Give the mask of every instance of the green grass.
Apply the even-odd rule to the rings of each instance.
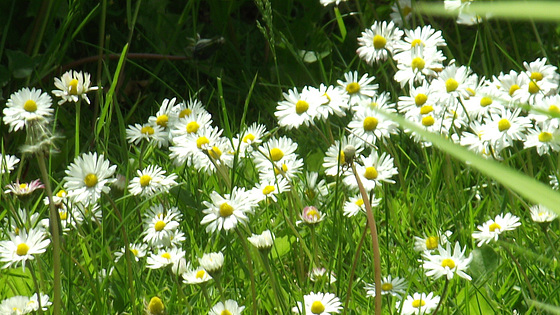
[[[45,253],[26,263],[25,271],[19,266],[0,269],[0,301],[16,295],[30,296],[39,290],[53,299],[55,280],[62,281],[61,314],[143,314],[151,297],[160,296],[168,314],[206,314],[217,302],[232,299],[246,307],[243,314],[286,314],[310,292],[332,292],[341,300],[344,314],[373,314],[374,298],[365,296],[364,283],[374,283],[374,256],[366,218],[362,213],[349,219],[343,215],[344,202],[356,194],[337,177],[325,176],[322,161],[328,147],[345,134],[350,117],[333,117],[314,126],[288,130],[279,127],[274,113],[283,93],[294,88],[334,84],[349,70],[375,75],[380,91],[391,91],[392,103],[408,91],[393,80],[396,65],[391,61],[370,66],[356,55],[357,37],[375,21],[388,20],[393,2],[350,1],[324,7],[317,1],[137,1],[50,1],[26,3],[14,0],[1,3],[0,82],[3,109],[11,94],[26,86],[49,92],[54,89],[54,78],[71,69],[90,73],[99,91],[88,94],[92,104],[81,103],[79,112],[72,102],[59,106],[53,96],[54,119],[50,127],[58,137],[55,150],[47,156],[48,180],[55,193],[62,188],[66,169],[78,153],[95,152],[105,155],[127,186],[140,168],[154,164],[178,176],[176,187],[147,199],[113,186],[98,202],[103,218],[100,222],[88,220],[61,235],[61,256],[54,257],[52,242]],[[422,147],[401,130],[386,143],[366,144],[366,150],[390,153],[398,170],[394,184],[383,184],[374,191],[381,204],[373,208],[380,246],[382,276],[404,277],[408,282],[406,296],[421,291],[443,297],[438,314],[510,314],[515,309],[521,314],[559,313],[558,246],[560,227],[556,219],[547,228],[532,222],[528,207],[540,203],[559,213],[560,194],[550,188],[548,175],[558,173],[558,154],[542,156],[518,143],[504,153],[504,161],[487,160],[436,134],[425,132],[396,114],[391,120],[427,138],[434,146]],[[292,181],[292,191],[278,195],[278,202],[261,202],[247,223],[234,230],[208,234],[201,223],[210,193],[229,194],[232,187],[252,188],[259,182],[255,163],[238,157],[224,173],[210,175],[171,161],[168,149],[127,143],[125,129],[154,115],[165,98],[181,101],[197,98],[212,115],[213,124],[229,139],[243,133],[254,121],[267,126],[266,139],[287,135],[298,144],[297,154],[304,160],[304,172]],[[442,52],[460,65],[468,65],[480,76],[491,77],[510,70],[523,71],[523,63],[547,56],[549,64],[558,66],[559,29],[555,2],[531,3],[531,10],[518,3],[496,1],[480,5],[497,17],[473,26],[459,25],[433,3],[421,6],[408,26],[431,25],[442,32],[447,44]],[[204,253],[221,251],[225,258],[220,285],[211,280],[205,287],[185,284],[170,268],[148,270],[145,257],[136,262],[130,254],[115,262],[115,253],[129,243],[142,243],[143,213],[154,203],[177,207],[183,216],[179,228],[187,238],[181,245],[186,260],[196,266]],[[420,253],[414,250],[414,237],[432,236],[451,230],[450,243],[459,242],[473,258],[468,271],[472,282],[456,276],[448,282],[425,276]],[[26,140],[25,131],[10,132],[4,122],[0,124],[2,154],[17,155],[21,160],[14,171],[0,175],[2,188],[16,180],[27,182],[42,177],[35,156],[19,152]],[[23,199],[7,193],[0,195],[0,241],[9,240],[9,226],[20,208],[48,219],[49,207],[42,202],[48,192],[42,189]],[[500,236],[500,240],[478,248],[472,234],[482,223],[506,211],[520,217],[521,226]],[[270,254],[262,254],[244,239],[269,228],[277,237]],[[328,183],[328,195],[322,197],[308,193],[305,173],[313,171]],[[302,208],[312,204],[327,216],[316,227],[297,223]],[[336,281],[311,281],[308,274],[314,266],[332,271]],[[383,314],[400,314],[400,303],[396,298],[383,296]],[[302,49],[322,54],[316,62],[308,63],[298,54]],[[210,46],[195,45],[198,37],[212,40]],[[59,263],[62,271],[59,279],[52,270]],[[53,313],[52,305],[44,314]]]

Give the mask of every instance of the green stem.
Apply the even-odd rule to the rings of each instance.
[[[357,264],[357,262],[361,253],[361,249],[368,229],[365,227],[360,239],[353,261],[348,280],[348,285],[347,294],[344,306],[344,313],[345,315],[348,309],[348,306],[352,291],[353,280],[353,276],[354,276]]]
[[[61,258],[60,254],[61,250],[60,239],[60,227],[59,216],[54,202],[48,174],[45,161],[45,155],[42,153],[38,153],[37,158],[42,178],[42,179],[49,202],[49,224],[51,232],[53,249],[53,270],[54,274],[53,285],[53,315],[57,315],[61,314],[61,285],[62,287],[61,278]]]
[[[37,295],[38,309],[38,313],[39,315],[43,315],[42,307],[41,303],[41,299],[39,286],[38,284],[36,275],[32,265],[30,262],[29,266],[35,288],[36,293]]]
[[[252,261],[246,239],[238,228],[235,229],[235,230],[239,237],[241,242],[244,249],[244,251],[248,261],[247,265],[249,270],[249,275],[251,283],[252,303],[253,314],[257,314],[256,292],[255,285],[254,271],[253,270]]]
[[[270,260],[268,259],[268,255],[269,251],[264,252],[262,251],[258,251],[260,252],[264,267],[269,276],[274,295],[279,308],[282,310],[280,313],[287,310],[287,306],[284,304],[285,300],[283,294],[281,297],[279,288],[280,289],[276,280],[275,274],[273,273],[271,268],[270,267]]]
[[[209,309],[212,309],[213,305],[207,290],[206,283],[201,283],[201,286],[203,294],[209,306]]]
[[[443,302],[448,289],[449,284],[449,280],[450,279],[446,278],[446,281],[438,304],[432,315],[436,315],[439,309]]]

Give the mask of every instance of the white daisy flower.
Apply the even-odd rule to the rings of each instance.
[[[442,31],[433,29],[429,24],[424,26],[419,26],[413,30],[405,30],[403,39],[399,42],[395,44],[394,49],[395,53],[400,52],[409,51],[415,47],[423,47],[425,50],[432,51],[438,47],[446,46],[446,41],[442,38]],[[398,57],[395,59],[399,59]]]
[[[251,213],[256,205],[256,202],[251,199],[243,188],[235,187],[230,194],[225,194],[223,197],[215,191],[210,194],[211,202],[203,201],[203,205],[206,207],[203,211],[205,216],[200,223],[204,225],[208,224],[205,230],[209,233],[218,232],[222,230],[228,231],[236,227],[238,223],[245,224],[249,221],[249,219],[246,214]]]
[[[420,115],[420,110],[423,106],[428,105],[434,106],[438,99],[437,99],[431,86],[426,80],[423,80],[421,85],[417,87],[411,85],[408,95],[403,95],[398,97],[397,107],[400,114],[404,114],[406,118],[411,117],[415,117]]]
[[[3,192],[6,194],[13,193],[14,195],[21,196],[29,195],[30,194],[34,191],[38,189],[44,188],[44,186],[39,179],[34,180],[28,183],[19,183],[19,179],[16,179],[16,182],[10,184],[5,187],[8,189]]]
[[[327,186],[325,179],[318,180],[319,176],[318,172],[306,172],[305,177],[305,181],[303,181],[301,188],[303,190],[302,193],[306,196],[308,201],[316,201],[320,202],[324,200],[329,194]]]
[[[8,216],[4,217],[5,226],[5,230],[8,234],[19,235],[21,230],[29,231],[29,228],[44,229],[39,216],[37,212],[30,214],[28,210],[20,208],[17,211],[15,216]]]
[[[270,230],[266,230],[259,234],[254,234],[253,233],[251,237],[248,237],[248,241],[259,250],[266,250],[270,249],[273,245],[274,241],[274,236],[271,232]]]
[[[401,313],[402,315],[425,314],[430,314],[437,306],[440,300],[440,296],[434,296],[432,292],[428,294],[422,293],[415,293],[407,297],[401,304],[402,311]]]
[[[377,186],[383,182],[390,183],[394,183],[396,182],[390,178],[399,173],[393,163],[393,158],[385,152],[379,157],[376,151],[366,157],[361,157],[361,164],[356,164],[356,171],[366,191],[370,192]],[[347,186],[358,189],[358,185],[354,174],[350,173],[344,178],[344,182]]]
[[[560,151],[560,132],[558,131],[558,127],[550,123],[544,123],[542,128],[537,124],[535,124],[534,128],[529,128],[528,131],[526,140],[524,142],[524,148],[529,148],[534,147],[537,149],[537,153],[541,156],[550,153],[551,150],[556,152]]]
[[[261,124],[254,123],[245,130],[245,131],[237,136],[234,140],[234,150],[238,150],[243,158],[246,152],[252,153],[254,149],[260,145],[266,132],[266,127]]]
[[[508,101],[508,106],[511,106],[514,101],[516,94],[521,92],[520,90],[527,80],[528,82],[528,77],[524,74],[520,75],[512,69],[508,74],[499,73],[498,77],[494,76],[492,84],[497,87],[501,94],[501,98]]]
[[[465,66],[457,66],[453,59],[448,66],[443,69],[432,83],[434,87],[435,92],[439,94],[440,100],[443,106],[450,106],[454,109],[458,103],[458,98],[464,99],[470,97],[471,93],[478,85],[478,79],[477,75],[473,73],[471,69]]]
[[[205,270],[211,274],[215,274],[221,271],[222,268],[224,263],[224,257],[222,253],[223,252],[213,252],[209,253],[205,253],[202,257],[198,259],[200,266]]]
[[[344,80],[337,80],[337,83],[343,88],[344,88],[349,97],[349,101],[350,106],[356,105],[360,101],[365,99],[372,98],[377,92],[378,84],[372,84],[373,80],[375,80],[375,76],[369,77],[366,72],[360,79],[357,71],[352,72],[344,73]]]
[[[558,214],[552,211],[544,206],[540,205],[535,205],[530,207],[530,209],[531,217],[534,222],[541,223],[551,222],[557,218]]]
[[[478,226],[478,231],[474,231],[472,234],[473,238],[478,241],[477,246],[479,247],[492,241],[497,241],[499,236],[503,232],[513,230],[521,225],[519,218],[515,216],[510,213],[506,213],[505,215],[500,214],[496,216],[492,221],[492,219]]]
[[[21,262],[23,270],[25,271],[25,262],[28,260],[33,260],[36,255],[44,253],[47,247],[50,243],[50,240],[46,238],[46,232],[40,228],[31,228],[28,230],[20,230],[20,233],[17,235],[9,233],[10,240],[0,241],[0,262],[6,263],[1,268],[8,268]]]
[[[172,270],[176,270],[178,265],[181,260],[185,258],[185,252],[179,248],[174,247],[172,248],[165,248],[159,249],[157,254],[153,253],[153,252],[148,256],[146,261],[147,263],[146,267],[150,269],[158,269],[163,268],[167,266],[172,266]]]
[[[129,125],[126,131],[126,137],[129,144],[139,145],[142,141],[146,141],[150,144],[156,146],[160,148],[167,143],[167,135],[161,126],[148,123],[143,125],[139,124]]]
[[[187,270],[186,272],[182,274],[183,280],[184,283],[191,284],[199,284],[207,282],[211,280],[212,278],[208,272],[201,267],[197,268],[196,269],[192,267],[190,262],[189,261],[186,268]]]
[[[434,235],[426,235],[423,237],[414,236],[414,249],[417,251],[422,253],[427,252],[433,252],[443,245],[447,245],[449,237],[453,234],[451,231],[446,231],[443,233],[438,233]]]
[[[391,295],[396,297],[401,300],[404,294],[405,294],[407,289],[408,283],[406,279],[397,277],[393,278],[391,275],[381,278],[381,295]],[[375,297],[376,293],[375,283],[366,283],[364,288],[368,297]]]
[[[391,7],[392,11],[390,15],[391,20],[398,26],[403,27],[405,23],[403,22],[405,21],[409,22],[411,19],[413,10],[411,0],[397,0]]]
[[[209,311],[209,315],[222,315],[226,314],[231,315],[240,315],[241,313],[245,308],[244,306],[239,306],[237,302],[233,300],[229,299],[231,300],[226,300],[225,303],[219,302]]]
[[[7,173],[9,174],[15,167],[20,160],[20,159],[13,155],[4,155],[0,153],[0,175],[3,174]]]
[[[326,120],[330,115],[334,114],[339,117],[342,117],[346,115],[346,110],[349,109],[349,96],[341,86],[335,86],[331,85],[327,86],[321,83],[319,90],[320,94],[326,96],[326,102],[321,104],[317,109],[319,119]]]
[[[342,175],[351,174],[351,169],[344,166],[346,162],[346,158],[344,152],[344,148],[350,145],[354,147],[356,156],[360,155],[363,150],[364,150],[363,146],[364,142],[352,134],[348,136],[344,136],[341,140],[335,140],[334,144],[329,147],[327,151],[322,165],[325,170],[325,174],[331,176],[336,176],[340,173]]]
[[[173,138],[173,144],[169,149],[171,152],[169,156],[173,159],[176,165],[180,165],[195,166],[196,161],[207,163],[205,164],[208,168],[211,163],[207,154],[209,150],[213,150],[213,148],[218,141],[223,130],[216,127],[208,126],[209,127],[199,129],[197,133],[189,133],[185,135]]]
[[[148,121],[153,125],[157,125],[161,127],[165,130],[169,130],[173,128],[178,118],[177,114],[175,110],[176,106],[175,107],[176,98],[172,98],[171,100],[166,98],[162,102],[161,106],[154,116],[149,116]]]
[[[420,45],[418,45],[409,50],[404,51],[392,57],[397,61],[397,67],[398,69],[394,76],[394,80],[400,83],[401,87],[405,87],[407,85],[411,87],[418,83],[423,83],[437,76],[438,72],[444,67],[442,63],[446,58],[442,52],[433,48],[425,48]]]
[[[465,257],[466,246],[463,250],[457,241],[453,250],[453,253],[451,250],[450,243],[447,243],[445,250],[440,244],[438,247],[438,254],[432,254],[428,251],[424,252],[423,257],[424,260],[420,260],[420,262],[424,261],[423,268],[427,271],[426,276],[431,276],[437,279],[443,276],[446,276],[448,280],[452,279],[455,274],[470,281],[472,278],[464,272],[467,270],[472,259],[472,253],[467,257]]]
[[[300,223],[304,223],[312,225],[316,224],[324,220],[325,216],[325,214],[324,214],[315,207],[313,206],[308,206],[304,207],[299,217],[303,220],[301,221],[297,221],[296,224],[299,225]]]
[[[171,241],[170,238],[175,230],[178,229],[182,216],[177,207],[173,207],[166,209],[160,204],[155,204],[148,209],[144,215],[144,236],[143,240],[149,244],[156,247],[169,246]]]
[[[520,116],[521,112],[521,108],[511,110],[507,108],[502,108],[501,114],[491,114],[484,128],[486,131],[482,135],[482,139],[489,141],[493,148],[499,152],[505,148],[512,146],[514,140],[524,141],[526,138],[527,129],[532,126],[530,119],[526,117]]]
[[[132,255],[132,256],[137,262],[142,258],[146,256],[147,251],[148,247],[147,244],[142,243],[138,244],[133,243],[129,245],[129,250]],[[123,247],[120,250],[114,253],[115,257],[115,263],[119,261],[122,257],[125,257],[126,249],[127,248]]]
[[[29,298],[29,302],[27,304],[29,310],[30,308],[30,311],[38,311],[39,309],[39,301],[40,303],[41,308],[43,311],[47,311],[48,309],[47,307],[52,305],[52,302],[49,301],[49,296],[45,294],[41,293],[40,294],[38,298],[37,293],[35,293]]]
[[[0,314],[14,315],[27,314],[32,311],[28,305],[30,301],[29,297],[25,296],[14,296],[3,300],[0,304]]]
[[[498,114],[505,105],[501,97],[499,90],[494,86],[485,81],[482,86],[476,91],[475,95],[472,95],[468,98],[462,101],[469,118],[476,121],[481,122],[486,118],[489,118],[491,114]]]
[[[161,192],[167,192],[171,188],[177,184],[175,180],[177,177],[176,173],[165,177],[165,170],[156,165],[150,165],[142,170],[137,170],[137,174],[138,176],[132,179],[128,187],[131,194],[136,195],[140,195],[144,197],[149,197]]]
[[[9,125],[9,132],[20,130],[27,126],[33,121],[44,121],[50,118],[54,111],[51,107],[52,103],[52,99],[47,93],[43,93],[40,89],[35,89],[23,88],[18,91],[11,94],[3,110],[4,119],[3,119],[5,124]]]
[[[364,201],[359,193],[356,196],[350,197],[348,201],[346,201],[344,206],[343,211],[344,216],[351,217],[356,215],[361,212],[361,213],[366,214],[366,210],[364,205]],[[370,203],[372,207],[376,207],[381,203],[381,198],[375,198],[375,194]]]
[[[77,157],[74,162],[70,164],[65,172],[67,176],[64,177],[64,187],[73,202],[80,202],[86,205],[96,203],[102,193],[109,193],[110,189],[107,185],[111,184],[116,180],[112,177],[116,169],[116,165],[111,166],[109,161],[105,159],[103,153],[98,156],[96,152],[92,153],[84,153]]]
[[[282,177],[269,178],[264,176],[254,188],[249,191],[249,195],[257,202],[268,200],[275,202],[277,202],[277,195],[290,190],[290,185],[286,179]]]
[[[197,134],[199,130],[203,130],[207,128],[211,128],[212,118],[210,114],[206,112],[196,112],[178,120],[171,131],[173,142],[177,143],[181,141],[178,137],[185,136],[188,134]]]
[[[197,99],[195,98],[191,98],[185,102],[182,102],[176,105],[175,106],[173,111],[177,113],[178,118],[181,119],[189,116],[192,114],[208,113],[201,102]]]
[[[293,307],[292,310],[293,312],[301,314],[318,314],[323,315],[336,313],[340,313],[342,306],[340,299],[331,293],[316,293],[312,292],[309,294],[304,296],[304,305],[302,306],[301,302],[297,302],[297,306]]]
[[[87,104],[91,104],[87,94],[88,92],[100,89],[96,86],[91,86],[90,74],[86,72],[71,70],[64,73],[61,78],[55,78],[54,84],[60,90],[53,90],[52,93],[57,97],[61,98],[57,105],[61,105],[67,102],[72,102],[77,103],[81,99],[85,100]]]
[[[387,60],[388,55],[393,53],[393,45],[400,40],[404,33],[391,21],[388,23],[385,21],[381,22],[375,21],[373,25],[368,29],[365,30],[358,39],[358,43],[360,47],[356,51],[360,58],[361,58],[371,65],[375,62],[382,60]]]
[[[398,125],[394,122],[390,120],[382,113],[379,111],[395,113],[394,104],[388,103],[389,93],[382,93],[370,100],[361,103],[357,106],[353,107],[356,111],[352,120],[348,125],[348,127],[353,135],[365,142],[369,144],[375,144],[379,138],[385,143],[392,134],[397,134],[398,130]]]
[[[300,94],[295,88],[283,94],[285,100],[279,102],[274,115],[277,117],[279,126],[284,127],[288,129],[297,128],[303,125],[308,126],[312,124],[314,119],[318,114],[317,110],[320,105],[327,102],[328,100],[319,90],[313,87],[305,86]]]
[[[332,284],[336,282],[336,278],[333,272],[332,271],[328,271],[324,268],[322,268],[314,267],[309,274],[309,278],[312,282],[316,282],[320,281],[324,279],[328,282],[326,283]]]
[[[527,117],[531,119],[541,126],[545,123],[560,129],[560,118],[558,118],[560,115],[560,95],[556,94],[555,95],[549,96],[543,98],[541,103],[535,105],[531,107],[530,111]]]

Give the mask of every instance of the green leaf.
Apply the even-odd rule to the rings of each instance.
[[[474,249],[472,253],[473,257],[469,267],[471,275],[475,281],[478,279],[482,279],[486,277],[490,274],[497,270],[499,263],[499,257],[492,247],[487,245],[482,246],[482,247]]]
[[[10,50],[6,50],[6,54],[8,59],[8,68],[15,78],[20,79],[30,76],[33,70],[33,62],[31,58],[23,52],[19,51]]]
[[[283,256],[289,252],[290,248],[290,242],[288,238],[288,236],[285,236],[281,237],[275,238],[274,242],[274,246],[272,250],[272,255],[273,259],[277,259]],[[295,238],[293,238],[292,241],[295,241]]]
[[[347,31],[345,26],[344,21],[338,7],[335,6],[334,10],[337,22],[341,35],[340,41],[342,42],[344,41],[347,34]]]

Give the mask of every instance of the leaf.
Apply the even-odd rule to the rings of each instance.
[[[274,246],[272,250],[272,255],[273,259],[277,259],[283,256],[289,252],[290,248],[290,242],[288,238],[288,236],[285,236],[281,237],[275,238],[274,242]],[[295,238],[293,238],[292,241],[295,241]]]
[[[15,78],[20,79],[30,76],[33,70],[33,62],[31,58],[23,52],[19,51],[10,50],[6,50],[6,54],[8,59],[8,68]]]
[[[471,275],[475,281],[484,278],[495,271],[496,271],[499,265],[499,256],[490,245],[485,245],[481,247],[474,249],[472,253],[473,257],[469,267]]]

